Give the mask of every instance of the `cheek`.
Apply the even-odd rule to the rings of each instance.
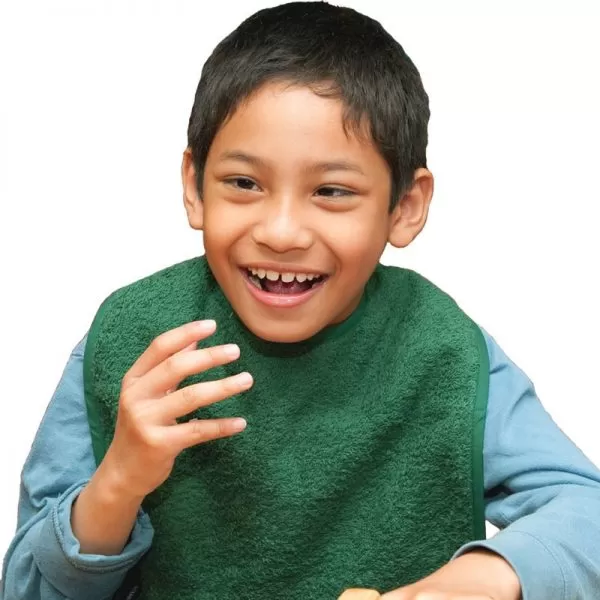
[[[224,202],[216,199],[206,201],[204,212],[204,245],[207,252],[224,251],[236,242],[242,236],[247,229],[247,223],[243,216],[243,211],[238,210]]]
[[[340,219],[337,223],[329,223],[329,227],[323,228],[325,238],[330,248],[337,256],[343,267],[350,267],[359,272],[372,270],[379,259],[387,240],[387,230],[382,224],[383,220],[370,218],[353,216],[344,222]]]

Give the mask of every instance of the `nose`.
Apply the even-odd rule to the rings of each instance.
[[[255,243],[268,248],[273,251],[280,254],[295,250],[306,250],[313,244],[313,234],[307,220],[307,213],[295,200],[289,198],[272,198],[263,204],[261,214],[253,229],[252,236]]]

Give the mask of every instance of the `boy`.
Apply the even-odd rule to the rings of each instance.
[[[174,266],[116,292],[102,305],[85,340],[74,351],[24,469],[18,531],[5,560],[3,577],[6,599],[139,597],[154,598],[334,598],[353,587],[377,589],[387,600],[444,599],[594,598],[600,582],[600,474],[546,416],[526,378],[447,296],[415,273],[377,264],[386,244],[407,247],[425,226],[434,182],[426,164],[428,99],[415,66],[379,24],[351,10],[320,3],[293,3],[262,11],[247,20],[218,46],[205,65],[192,110],[182,168],[185,205],[190,225],[204,233],[205,256]],[[485,542],[484,517],[504,530]]]

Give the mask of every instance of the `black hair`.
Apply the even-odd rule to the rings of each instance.
[[[309,86],[316,93],[323,96],[339,98],[345,105],[344,128],[352,127],[357,134],[363,131],[365,122],[374,143],[389,166],[391,173],[391,211],[405,191],[411,188],[415,169],[426,166],[426,150],[428,139],[429,99],[417,69],[402,47],[377,21],[349,8],[334,6],[326,2],[292,2],[255,12],[217,45],[203,67],[188,125],[188,142],[197,176],[197,183],[201,196],[205,162],[212,142],[219,129],[240,103],[266,82],[278,81]]]

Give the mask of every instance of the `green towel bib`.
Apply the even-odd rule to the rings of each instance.
[[[190,321],[208,318],[217,320],[218,331],[201,346],[236,343],[242,348],[240,360],[186,380],[183,385],[248,370],[256,381],[251,390],[186,417],[244,416],[248,429],[232,438],[203,444],[181,453],[169,480],[143,501],[155,530],[153,546],[140,565],[143,600],[334,600],[349,586],[387,591],[420,579],[443,565],[463,543],[485,537],[483,506],[483,435],[488,389],[488,354],[481,331],[448,296],[413,271],[379,265],[368,282],[361,304],[348,320],[298,344],[275,344],[258,339],[243,326],[219,288],[203,256],[173,266],[115,292],[102,304],[89,333],[85,356],[85,393],[95,455],[100,462],[113,436],[122,376],[158,334]]]

